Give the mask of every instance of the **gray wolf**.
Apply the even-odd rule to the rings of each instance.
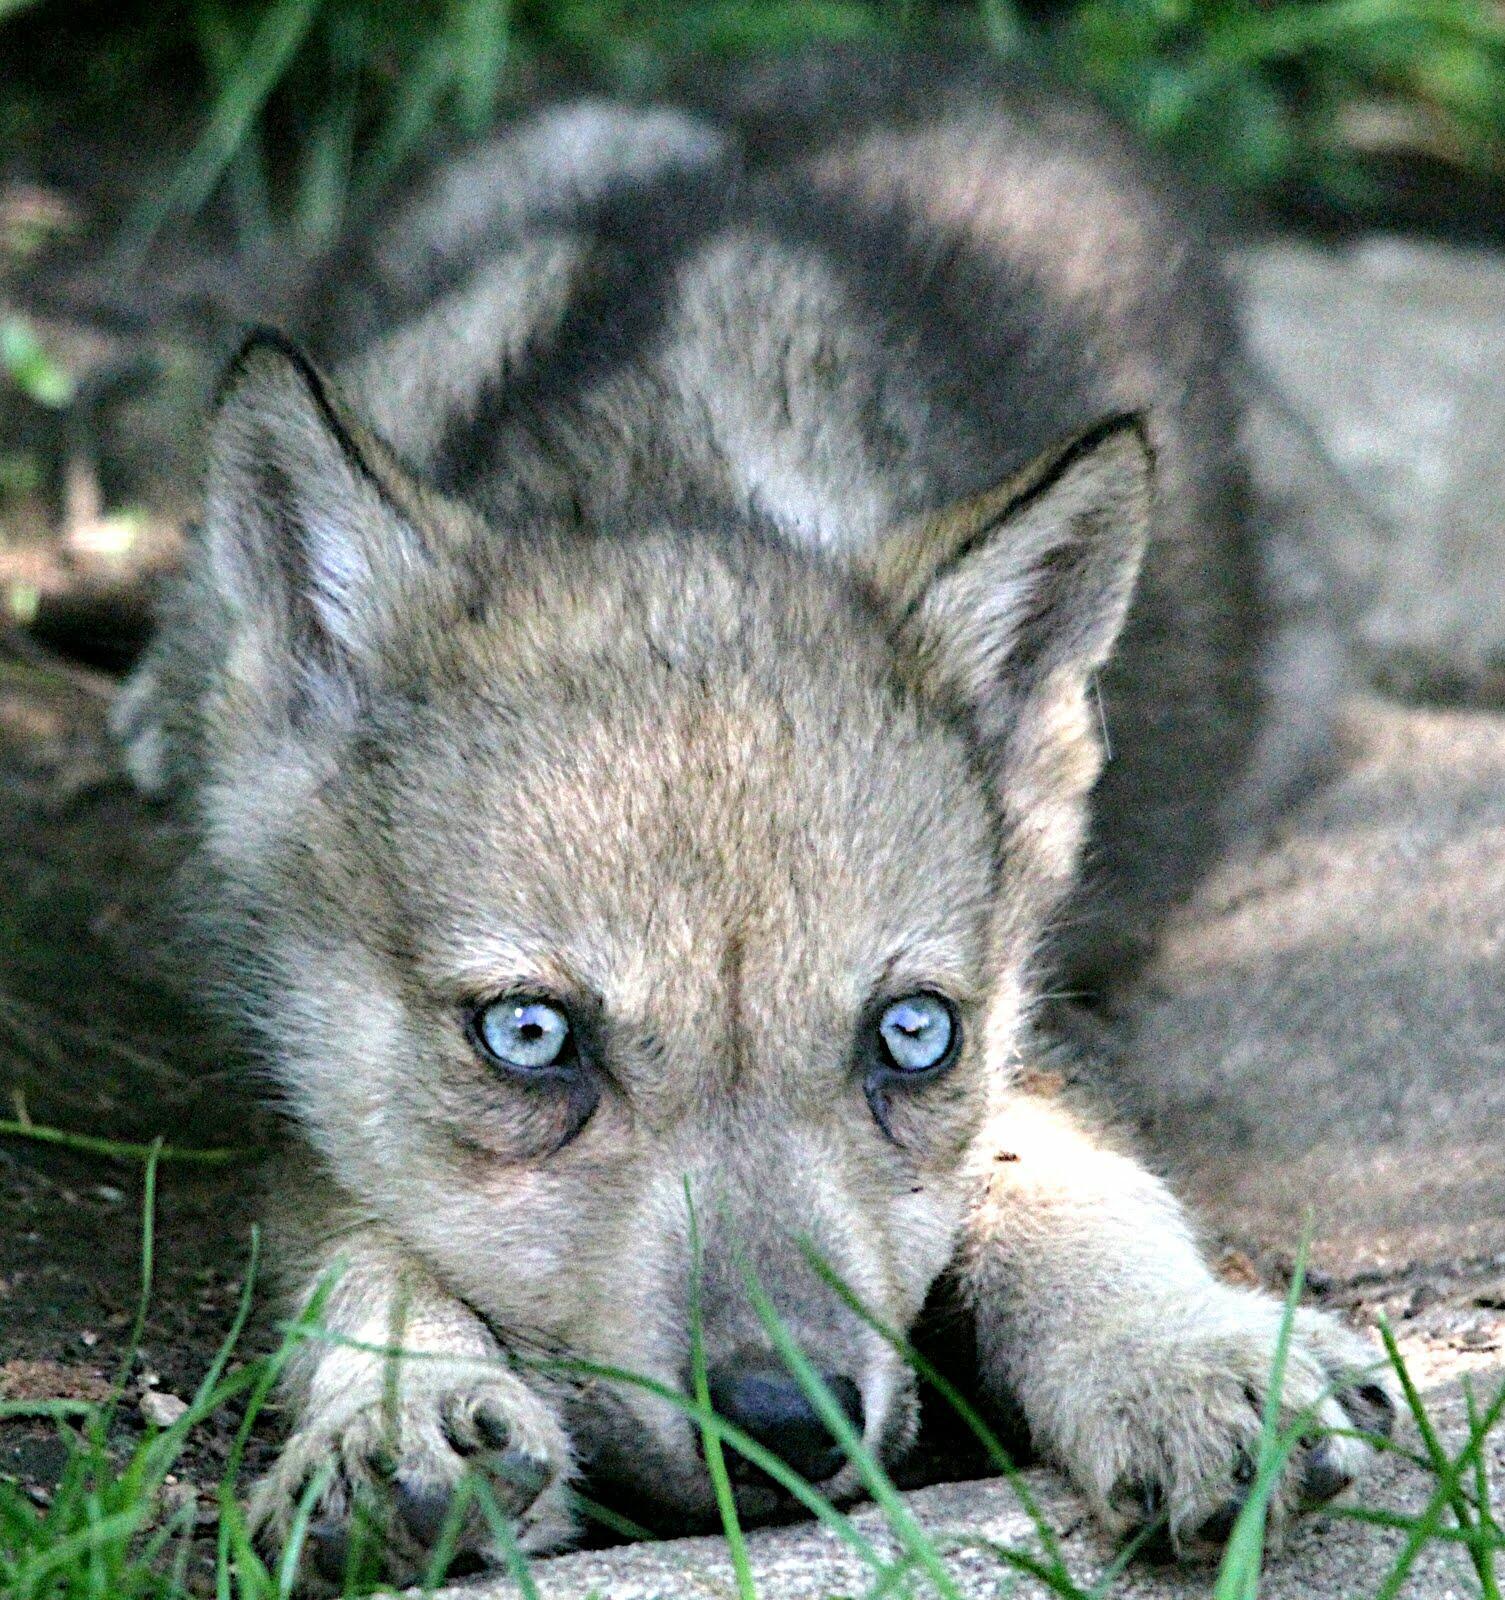
[[[1262,676],[1271,628],[1237,448],[1236,346],[1225,288],[1178,191],[1103,118],[1021,76],[807,64],[720,90],[710,106],[547,108],[446,172],[333,271],[309,330],[329,375],[278,335],[253,335],[231,367],[210,426],[201,535],[118,717],[140,783],[176,795],[194,831],[206,946],[301,1142],[275,1182],[284,1275],[295,1304],[333,1280],[320,1314],[343,1342],[309,1341],[290,1370],[291,1433],[253,1508],[274,1540],[319,1469],[309,1580],[339,1569],[357,1506],[373,1506],[394,1578],[418,1572],[463,1473],[486,1472],[524,1550],[557,1550],[576,1532],[572,1484],[622,1489],[668,1528],[709,1523],[715,1506],[695,1427],[659,1392],[564,1371],[555,1357],[626,1369],[689,1393],[693,1297],[717,1406],[839,1502],[860,1479],[777,1356],[748,1288],[759,1283],[869,1447],[896,1463],[916,1435],[915,1376],[812,1264],[821,1259],[887,1327],[910,1330],[938,1285],[950,1284],[972,1321],[981,1401],[1019,1407],[1032,1440],[1118,1533],[1159,1518],[1182,1556],[1217,1546],[1245,1493],[1282,1316],[1278,1302],[1214,1275],[1170,1189],[1051,1077],[1039,1003],[1049,984],[1085,989],[1128,971],[1162,911],[1222,841],[1278,703]],[[1386,1426],[1392,1405],[1367,1342],[1321,1313],[1297,1313],[1280,1415],[1312,1422],[1273,1500],[1272,1524],[1353,1480],[1370,1449],[1315,1430]],[[776,1515],[787,1501],[766,1475],[736,1472],[743,1515]],[[461,1547],[498,1560],[495,1532],[471,1515]]]

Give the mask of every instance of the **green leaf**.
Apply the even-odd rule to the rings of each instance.
[[[75,385],[71,376],[61,364],[48,354],[29,323],[21,318],[10,318],[0,323],[0,366],[19,389],[36,403],[52,409],[61,409],[69,405],[74,397]]]

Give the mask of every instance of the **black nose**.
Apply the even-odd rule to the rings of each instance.
[[[708,1377],[712,1408],[728,1421],[734,1423],[811,1483],[822,1482],[837,1474],[845,1460],[844,1453],[794,1376],[780,1369],[716,1368]],[[855,1383],[848,1377],[823,1373],[823,1380],[857,1431],[862,1432],[864,1417],[861,1396]],[[745,1480],[756,1472],[735,1450],[729,1449],[725,1453],[732,1475]]]

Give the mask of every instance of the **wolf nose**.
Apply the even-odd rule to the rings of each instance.
[[[840,1470],[845,1458],[841,1448],[794,1376],[778,1369],[718,1368],[709,1375],[709,1391],[713,1409],[728,1421],[734,1423],[810,1482],[824,1482]],[[859,1389],[849,1377],[822,1373],[822,1379],[858,1433],[863,1429],[864,1415]],[[728,1466],[735,1477],[763,1476],[733,1450],[727,1450]]]

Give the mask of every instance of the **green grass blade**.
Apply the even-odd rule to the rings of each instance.
[[[1270,1380],[1265,1398],[1258,1458],[1254,1481],[1236,1522],[1219,1568],[1213,1600],[1257,1600],[1263,1561],[1265,1533],[1269,1505],[1296,1439],[1294,1431],[1282,1437],[1279,1422],[1285,1375],[1296,1311],[1303,1286],[1311,1231],[1309,1223],[1299,1243],[1272,1362]]]
[[[1497,1542],[1505,1542],[1505,1533],[1494,1516],[1494,1506],[1489,1479],[1489,1467],[1486,1452],[1480,1447],[1475,1456],[1475,1506],[1481,1523],[1491,1534]],[[1462,1381],[1467,1416],[1471,1434],[1482,1439],[1490,1430],[1490,1425],[1486,1417],[1480,1413],[1471,1377],[1466,1375]],[[1505,1407],[1505,1383],[1503,1383],[1491,1407]]]
[[[235,69],[214,101],[201,135],[169,184],[140,204],[120,248],[128,265],[139,264],[164,224],[174,214],[194,214],[200,209],[221,178],[304,41],[321,8],[321,0],[269,0]]]
[[[474,1480],[474,1492],[493,1536],[502,1550],[507,1570],[526,1600],[540,1600],[538,1586],[527,1558],[518,1545],[509,1517],[499,1507],[489,1485],[481,1478]]]
[[[1499,1590],[1493,1571],[1493,1551],[1478,1548],[1477,1535],[1460,1487],[1476,1453],[1482,1450],[1487,1436],[1505,1412],[1505,1385],[1477,1423],[1456,1459],[1449,1460],[1409,1372],[1387,1321],[1381,1318],[1380,1332],[1438,1481],[1424,1510],[1414,1521],[1412,1530],[1375,1600],[1394,1600],[1404,1586],[1415,1561],[1430,1540],[1441,1536],[1444,1514],[1452,1507],[1480,1578],[1484,1600],[1497,1600]]]
[[[720,1515],[740,1600],[757,1600],[751,1567],[720,1439],[709,1429],[702,1427],[701,1433],[704,1456]],[[685,1190],[692,1266],[691,1271],[690,1333],[694,1397],[707,1414],[712,1411],[702,1321],[703,1258],[696,1213],[689,1184],[686,1179]]]
[[[909,1341],[874,1315],[808,1241],[802,1241],[800,1248],[812,1270],[852,1312],[889,1344],[915,1373],[935,1390],[981,1443],[990,1460],[1010,1484],[1041,1539],[1055,1575],[1075,1592],[1056,1536],[1012,1458],[976,1408]]]
[[[43,1592],[45,1581],[54,1573],[63,1572],[83,1561],[88,1562],[91,1553],[102,1541],[127,1540],[139,1530],[146,1513],[146,1507],[138,1505],[99,1519],[90,1519],[87,1526],[73,1533],[60,1536],[32,1552],[32,1558],[23,1564],[16,1587],[23,1591]]]
[[[960,1591],[932,1542],[910,1512],[898,1492],[827,1385],[790,1334],[750,1266],[746,1261],[741,1264],[745,1286],[755,1311],[781,1359],[802,1386],[828,1431],[835,1437],[861,1477],[865,1486],[888,1520],[892,1530],[916,1561],[943,1600],[960,1600]]]
[[[84,1400],[55,1400],[0,1401],[0,1420],[10,1419],[51,1417],[56,1420],[77,1417],[92,1418],[98,1409],[98,1403]]]
[[[226,176],[240,236],[256,244],[264,243],[271,233],[271,208],[260,125],[250,125],[228,164]],[[229,92],[243,48],[236,29],[221,0],[198,0],[192,9],[195,32],[214,94]]]
[[[122,1161],[143,1162],[150,1160],[173,1163],[217,1165],[253,1160],[261,1153],[254,1148],[218,1147],[197,1149],[173,1146],[159,1139],[144,1144],[119,1141],[26,1122],[0,1118],[0,1135],[13,1136]]]
[[[444,33],[429,41],[416,59],[405,69],[400,87],[392,95],[378,131],[363,161],[358,164],[355,185],[359,197],[368,202],[385,188],[400,166],[413,154],[425,133],[439,121],[439,106],[454,82],[453,41]]]
[[[617,1511],[589,1497],[577,1490],[571,1490],[571,1501],[582,1516],[608,1529],[625,1543],[656,1542],[660,1536],[654,1532]]]
[[[279,1600],[289,1600],[296,1582],[303,1548],[315,1505],[330,1484],[336,1469],[333,1463],[326,1463],[310,1480],[300,1494],[281,1555],[276,1576],[276,1593]]]
[[[1422,1517],[1375,1507],[1336,1505],[1322,1508],[1322,1517],[1352,1521],[1393,1531],[1414,1532]],[[1475,1541],[1475,1531],[1441,1525],[1430,1530],[1428,1537],[1443,1542],[1470,1545]]]
[[[495,116],[511,38],[511,0],[459,0],[454,26],[457,38],[456,71],[461,123],[467,133],[475,137],[485,130]]]
[[[148,1150],[144,1169],[141,1232],[141,1285],[135,1317],[112,1385],[110,1398],[94,1414],[89,1425],[91,1440],[98,1449],[103,1450],[106,1435],[123,1396],[141,1343],[150,1306],[155,1264],[155,1217],[156,1183],[160,1151],[159,1143],[154,1143]]]

